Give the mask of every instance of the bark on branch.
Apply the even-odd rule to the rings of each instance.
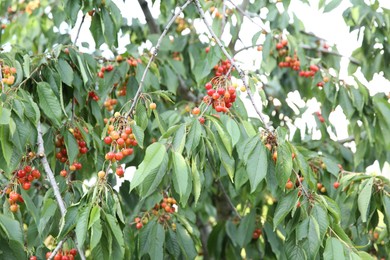
[[[153,34],[157,34],[161,33],[160,30],[160,29],[156,22],[151,13],[147,2],[145,1],[147,0],[138,0],[138,2],[143,12],[146,21],[150,31]]]

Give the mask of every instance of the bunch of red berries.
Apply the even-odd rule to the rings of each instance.
[[[110,151],[105,155],[105,159],[113,162],[120,161],[124,158],[133,154],[133,148],[131,147],[137,146],[137,142],[133,133],[132,132],[132,128],[126,125],[122,118],[118,117],[120,119],[113,122],[109,121],[113,124],[108,125],[107,131],[107,135],[104,139],[104,143],[110,146]],[[124,169],[120,166],[116,168],[116,173],[119,177],[123,177],[124,173]]]
[[[127,59],[127,63],[132,67],[136,67],[138,63],[142,63],[141,59],[136,59],[132,57],[131,57]]]
[[[15,78],[14,74],[16,74],[16,68],[7,66],[3,66],[1,71],[2,75],[2,82],[5,84],[9,85],[13,85],[15,81]]]
[[[117,103],[117,99],[115,99],[107,98],[107,99],[104,103],[104,105],[107,110],[107,111],[111,111],[115,108],[114,107]]]
[[[218,77],[229,74],[230,70],[233,70],[234,72],[234,66],[232,69],[231,66],[232,66],[230,60],[227,59],[227,60],[222,61],[218,64],[214,66],[214,72],[216,77]],[[227,76],[230,78],[230,75]]]
[[[137,216],[134,220],[134,224],[136,224],[136,229],[140,229],[149,221],[148,216],[154,216],[158,217],[158,220],[160,224],[168,224],[171,219],[171,214],[176,212],[177,203],[175,199],[172,197],[164,197],[160,202],[160,203],[155,205],[150,211],[146,212],[142,218],[138,217]],[[171,228],[175,230],[176,228],[176,224],[172,222]]]
[[[67,251],[60,251],[55,255],[53,259],[56,260],[74,260],[76,255],[77,255],[77,250],[74,248]],[[47,258],[51,257],[52,252],[47,252],[46,255],[46,259],[49,259]]]
[[[235,101],[236,99],[236,89],[228,83],[229,83],[226,79],[221,77],[222,78],[215,78],[210,82],[206,83],[205,88],[207,91],[207,95],[203,99],[204,103],[209,104],[211,103],[212,107],[214,108],[216,112],[222,112],[226,113]]]
[[[253,240],[257,240],[262,234],[262,232],[260,228],[256,228],[253,232],[252,237]]]
[[[99,97],[94,91],[90,91],[88,94],[88,98],[90,98],[96,101],[100,100],[99,99]]]
[[[299,76],[309,78],[307,77],[312,77],[314,76],[316,72],[318,72],[319,69],[317,65],[310,65],[309,68],[309,70],[302,70],[299,72]]]
[[[293,57],[287,56],[285,57],[284,61],[279,62],[278,66],[281,68],[290,68],[296,71],[299,71],[300,69],[300,62],[295,54],[294,55]]]
[[[107,72],[111,72],[114,68],[115,67],[111,64],[108,64],[108,65],[104,67],[104,66],[101,68],[97,75],[100,78],[104,78],[104,74],[107,70]]]
[[[55,141],[55,145],[57,148],[56,158],[62,163],[69,165],[68,155],[67,150],[65,144],[64,137],[58,135]],[[77,141],[79,149],[79,156],[88,152],[88,147],[87,149],[86,143],[83,138],[81,132],[78,128],[72,129],[72,128],[68,130],[73,134],[73,135]],[[82,164],[79,162],[73,162],[73,164],[69,166],[69,170],[72,171],[80,170],[82,168]],[[61,176],[65,177],[67,176],[67,172],[64,168],[60,173]],[[84,128],[84,132],[88,133],[88,129]]]

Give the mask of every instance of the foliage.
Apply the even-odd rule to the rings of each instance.
[[[0,65],[1,69],[0,144],[0,185],[1,189],[0,234],[0,259],[40,259],[62,253],[62,259],[168,259],[214,258],[219,259],[359,259],[384,258],[389,255],[390,209],[390,182],[383,176],[364,174],[366,167],[378,160],[381,166],[390,161],[390,105],[386,94],[371,95],[354,73],[359,68],[368,80],[381,71],[387,78],[390,73],[384,62],[389,55],[389,11],[374,1],[370,6],[364,0],[352,0],[353,6],[344,11],[344,18],[351,31],[359,30],[364,40],[350,59],[349,73],[354,76],[355,84],[349,85],[339,78],[341,56],[335,47],[305,30],[304,24],[289,12],[290,1],[243,1],[239,5],[231,1],[161,1],[159,18],[151,18],[148,3],[138,0],[147,19],[147,27],[137,19],[126,21],[115,1],[105,0],[20,1],[6,0],[0,2]],[[243,50],[235,47],[245,24],[244,18],[257,27],[250,48],[259,50],[261,64],[252,70],[242,71],[234,57]],[[309,128],[294,130],[285,126],[301,120],[307,106],[300,108],[286,101],[287,95],[297,90],[304,101],[316,98],[322,109],[314,115],[321,138],[315,141]],[[340,105],[348,121],[349,139],[344,142],[331,139],[336,126],[329,122],[329,116]],[[81,52],[78,48],[79,31],[73,40],[69,33],[71,28],[76,31],[88,20],[94,41],[82,46],[97,46],[92,53]],[[340,0],[320,1],[318,8],[329,13],[340,4]],[[137,167],[131,181],[117,182],[131,165]],[[127,37],[131,40],[124,53],[118,53],[119,37]],[[204,21],[210,34],[199,34],[193,20]],[[230,42],[220,42],[220,35],[229,28],[232,38]],[[100,49],[104,44],[113,52],[112,57],[102,57]],[[155,48],[140,51],[140,45],[150,41]],[[200,38],[214,34],[209,42],[202,42]],[[346,144],[349,140],[357,146],[355,152]],[[257,111],[255,118],[248,115],[249,109]],[[260,27],[260,20],[270,28]],[[258,94],[261,104],[253,100]],[[249,106],[243,104],[249,98]]]

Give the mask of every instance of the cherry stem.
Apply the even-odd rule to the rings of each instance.
[[[234,66],[237,71],[239,74],[247,91],[248,96],[255,110],[263,124],[267,132],[269,132],[270,131],[261,112],[257,106],[256,106],[253,95],[247,82],[246,83],[245,75],[244,71],[241,69],[233,59],[231,55],[229,54],[219,38],[218,38],[208,21],[206,20],[204,12],[200,4],[199,0],[193,0],[200,15],[209,32],[216,42],[221,49],[224,54],[230,62],[232,66]]]
[[[2,76],[2,66],[1,65],[3,64],[0,63],[0,81],[2,92],[3,94],[5,90],[4,84],[2,80],[3,79]]]
[[[309,198],[309,196],[308,192],[304,186],[303,185],[300,179],[300,177],[296,171],[295,170],[294,168],[293,171],[295,174],[299,183],[299,187],[300,186],[302,191],[303,191],[306,197]]]
[[[172,25],[176,19],[182,12],[192,1],[193,0],[187,0],[180,8],[179,6],[179,11],[175,13],[168,23],[158,40],[152,54],[144,71],[137,91],[132,104],[130,108],[125,117],[126,118],[128,118],[133,112],[142,92],[144,81],[152,63],[157,55],[161,44],[162,40],[167,33],[169,29]]]

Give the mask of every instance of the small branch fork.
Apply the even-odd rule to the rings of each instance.
[[[144,81],[151,65],[158,53],[162,40],[167,33],[169,29],[176,19],[182,12],[192,1],[193,0],[187,0],[180,8],[179,6],[179,11],[173,15],[173,16],[170,20],[162,33],[159,38],[153,51],[152,56],[151,56],[142,76],[138,89],[136,93],[132,104],[129,110],[125,116],[125,118],[129,117],[133,112],[142,92]]]
[[[245,74],[244,72],[237,64],[233,59],[231,55],[229,54],[219,38],[216,35],[208,21],[206,20],[204,12],[200,4],[199,0],[193,0],[200,15],[209,32],[215,40],[221,49],[224,54],[235,68],[239,74],[247,91],[250,101],[252,104],[261,121],[262,121],[266,130],[266,131],[270,131],[260,110],[255,103],[253,95],[245,78]]]
[[[40,121],[39,121],[37,125],[37,129],[38,133],[37,135],[38,149],[38,154],[41,159],[41,162],[43,166],[50,183],[53,189],[54,194],[60,209],[61,215],[63,217],[64,217],[66,213],[66,209],[64,201],[61,196],[61,194],[58,186],[55,179],[53,171],[51,169],[46,157],[44,147],[43,136],[42,129]],[[63,242],[64,244],[65,239],[61,241],[60,241],[54,251],[52,251],[51,256],[48,260],[53,259],[55,255],[62,246]],[[80,257],[84,260],[86,259],[82,250],[81,249],[81,245],[76,244]]]
[[[80,23],[80,26],[79,26],[77,34],[75,40],[74,44],[76,47],[77,43],[81,30],[82,26],[84,22],[86,14],[85,13],[82,17],[82,19]]]

